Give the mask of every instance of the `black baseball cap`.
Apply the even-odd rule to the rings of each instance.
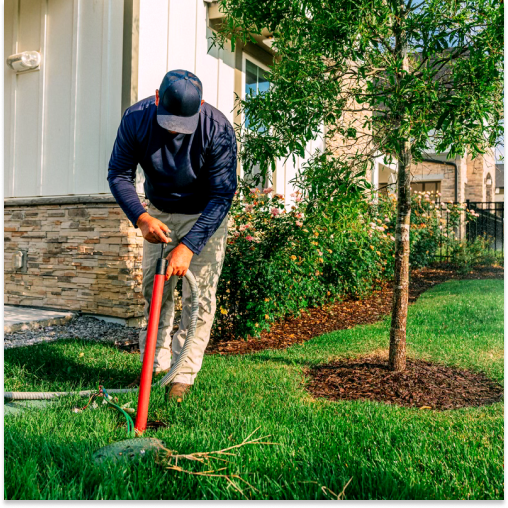
[[[164,77],[159,89],[159,104],[157,110],[157,120],[160,126],[168,130],[186,134],[192,134],[196,130],[199,119],[199,113],[201,108],[202,90],[202,83],[196,75],[186,70],[174,70],[168,72]]]

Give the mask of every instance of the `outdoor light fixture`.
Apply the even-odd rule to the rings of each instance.
[[[15,54],[8,57],[6,61],[7,65],[16,72],[20,72],[29,70],[36,69],[40,66],[41,58],[41,54],[36,51],[26,51],[24,52]]]
[[[492,185],[492,180],[491,178],[487,178],[486,181],[486,185],[490,185],[488,186]]]

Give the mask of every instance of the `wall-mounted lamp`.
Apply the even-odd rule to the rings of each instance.
[[[486,181],[486,185],[488,186],[492,185],[492,180],[491,178],[487,178]]]
[[[6,61],[7,65],[16,72],[20,72],[29,70],[36,69],[40,66],[41,58],[41,54],[36,51],[26,51],[24,52],[15,54],[8,57]]]

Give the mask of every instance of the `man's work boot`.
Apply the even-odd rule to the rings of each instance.
[[[172,399],[176,399],[176,401],[180,403],[183,399],[185,395],[190,389],[192,385],[183,383],[178,383],[171,383],[171,388],[167,386],[166,389],[166,398],[168,401]]]

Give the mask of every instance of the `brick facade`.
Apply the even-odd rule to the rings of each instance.
[[[5,240],[4,247],[5,303],[10,304],[76,310],[86,313],[124,318],[136,325],[143,313],[144,302],[141,291],[142,270],[141,265],[143,239],[139,230],[135,229],[112,199],[86,203],[50,204],[54,198],[34,200],[32,205],[27,204],[28,200],[7,200],[4,212]],[[15,252],[27,250],[26,274],[22,269],[16,269],[14,263]]]
[[[494,201],[495,181],[496,174],[495,167],[495,157],[493,152],[478,156],[473,161],[469,155],[467,158],[467,174],[466,199],[473,201]],[[487,185],[488,178],[492,184]]]

